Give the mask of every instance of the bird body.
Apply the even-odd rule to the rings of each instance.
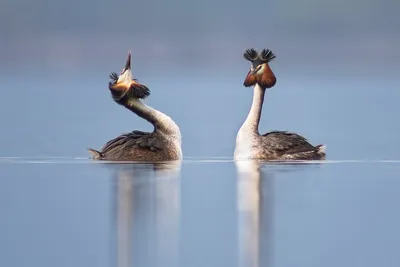
[[[274,131],[261,135],[258,130],[259,126],[266,89],[273,87],[276,83],[276,78],[268,63],[276,57],[269,49],[263,49],[259,54],[253,49],[247,49],[243,57],[252,63],[250,70],[244,82],[245,87],[254,87],[252,105],[245,121],[239,130],[237,135],[234,156],[235,159],[251,159],[274,160],[318,160],[325,159],[325,145],[312,146],[307,139],[295,133],[284,131]]]
[[[150,95],[150,91],[145,85],[141,84],[135,79],[132,78],[131,67],[131,53],[129,53],[127,61],[124,68],[120,74],[113,73],[109,76],[112,80],[108,85],[114,101],[130,110],[140,117],[150,122],[155,127],[153,132],[134,131],[120,135],[106,143],[100,151],[88,148],[89,152],[94,160],[123,161],[157,161],[182,160],[181,139],[181,135],[180,130],[176,123],[167,115],[143,103],[142,100]]]

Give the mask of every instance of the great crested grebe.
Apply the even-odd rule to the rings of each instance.
[[[129,52],[125,66],[120,74],[113,72],[110,76],[109,89],[115,102],[125,107],[149,122],[154,126],[154,131],[150,132],[134,131],[130,133],[123,134],[107,142],[101,150],[88,149],[94,160],[127,161],[157,161],[178,160],[182,160],[181,139],[181,133],[179,127],[170,117],[155,109],[142,103],[140,99],[144,99],[150,95],[150,91],[145,85],[141,84],[135,79],[132,78],[131,67],[131,52]]]
[[[273,87],[276,83],[276,78],[268,63],[276,57],[270,50],[264,49],[259,53],[253,49],[247,49],[244,54],[244,58],[252,63],[251,67],[243,84],[246,87],[254,86],[252,106],[246,119],[239,131],[237,135],[234,156],[235,159],[252,159],[275,160],[320,160],[325,159],[325,145],[312,146],[307,139],[297,134],[285,131],[273,131],[260,136],[258,129],[261,115],[265,92],[267,88]]]

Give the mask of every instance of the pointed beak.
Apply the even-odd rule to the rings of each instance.
[[[122,73],[126,71],[131,69],[131,51],[128,51],[128,58],[127,58],[125,66],[122,72]]]
[[[250,72],[250,75],[254,75],[260,70],[261,66],[260,64],[259,66],[258,66]]]

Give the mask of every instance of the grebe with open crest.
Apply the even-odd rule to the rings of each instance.
[[[121,135],[107,142],[100,151],[92,149],[88,149],[94,160],[127,161],[157,161],[178,160],[182,160],[181,139],[181,133],[179,128],[175,122],[168,116],[153,108],[144,104],[140,99],[144,99],[150,95],[150,90],[145,86],[132,77],[131,68],[131,52],[129,52],[125,66],[120,74],[113,72],[110,76],[109,89],[115,102],[125,107],[149,122],[154,126],[154,132],[135,131]]]
[[[246,87],[254,86],[252,106],[245,121],[241,127],[237,135],[234,156],[235,159],[251,159],[274,160],[320,160],[325,159],[325,145],[312,146],[307,139],[295,133],[284,131],[274,131],[261,135],[258,130],[262,109],[263,102],[266,89],[273,87],[276,83],[276,78],[268,63],[276,57],[270,50],[264,49],[259,53],[253,49],[247,49],[244,54],[244,58],[251,62],[251,67],[243,84]]]

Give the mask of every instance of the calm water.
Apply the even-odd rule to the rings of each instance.
[[[391,76],[372,80],[365,77],[332,79],[322,77],[298,78],[283,77],[276,87],[268,92],[263,113],[261,132],[276,129],[295,131],[306,136],[313,144],[326,143],[329,161],[323,164],[272,164],[232,161],[235,136],[248,111],[251,100],[251,90],[241,87],[243,70],[226,74],[216,75],[208,80],[188,77],[167,80],[142,77],[153,91],[147,103],[165,112],[177,121],[182,130],[184,158],[182,165],[120,164],[100,164],[87,160],[86,147],[100,148],[105,142],[119,134],[133,129],[152,130],[149,125],[112,102],[105,84],[107,80],[99,80],[98,75],[88,73],[85,80],[78,74],[73,78],[55,74],[43,79],[34,73],[22,80],[19,75],[3,78],[0,111],[2,130],[0,134],[0,266],[15,267],[31,266],[46,267],[110,266],[114,267],[151,266],[171,267],[176,266],[241,266],[399,266],[397,248],[400,241],[398,206],[400,199],[400,158],[397,153],[400,142],[398,117],[399,81]]]
[[[95,164],[82,160],[41,160],[3,159],[0,168],[0,206],[1,212],[0,235],[1,266],[114,266],[118,267],[137,266],[384,266],[397,266],[399,258],[397,249],[400,235],[397,230],[400,220],[397,209],[400,198],[398,193],[400,162],[341,162],[321,164],[281,165],[262,165],[258,170],[255,163],[224,161],[184,161],[181,167],[168,166],[108,164]]]

